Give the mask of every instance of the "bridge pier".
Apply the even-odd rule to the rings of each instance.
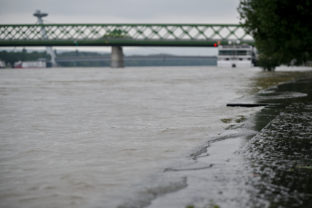
[[[124,67],[124,56],[123,51],[121,46],[112,46],[111,59],[111,67],[114,68],[120,68]]]

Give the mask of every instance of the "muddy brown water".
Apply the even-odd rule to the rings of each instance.
[[[309,175],[310,167],[309,138],[306,137],[309,123],[300,125],[310,119],[309,109],[310,89],[309,81],[298,82],[263,91],[267,87],[302,75],[302,72],[279,72],[272,74],[264,73],[258,69],[223,69],[212,67],[146,67],[120,69],[84,68],[40,70],[36,69],[20,70],[0,70],[0,207],[109,207],[170,207],[183,208],[188,206],[203,207],[283,207],[293,202],[293,207],[301,205],[309,205],[310,189]],[[252,108],[227,108],[226,103],[237,101],[275,103],[276,106]],[[281,132],[289,136],[294,135],[293,139],[284,141],[282,136],[278,140],[266,139],[266,134],[273,138],[280,135],[279,126],[286,121],[290,122],[281,129],[292,129],[294,133]],[[277,128],[264,130],[258,136],[253,137],[270,122]],[[298,114],[300,119],[292,117],[293,108]],[[260,90],[260,94],[256,97],[250,96]]]

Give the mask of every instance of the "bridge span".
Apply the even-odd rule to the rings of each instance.
[[[253,44],[253,40],[251,36],[247,34],[241,26],[236,24],[44,24],[40,25],[36,24],[13,24],[9,25],[0,25],[0,47],[9,46],[112,46],[111,63],[112,67],[123,67],[123,55],[122,46],[154,46],[181,47],[216,47],[219,45],[238,44]]]

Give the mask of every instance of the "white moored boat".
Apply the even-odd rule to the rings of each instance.
[[[232,68],[239,67],[253,67],[253,62],[255,53],[252,46],[246,45],[230,45],[224,46],[220,45],[218,48],[218,55],[217,66],[220,67],[234,67]]]

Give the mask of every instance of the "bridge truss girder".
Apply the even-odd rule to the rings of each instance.
[[[246,33],[240,25],[230,24],[47,24],[43,25],[31,24],[17,25],[0,25],[0,46],[171,46],[210,47],[215,46],[215,43],[225,45],[234,43],[247,44],[253,44],[253,40],[251,36]],[[46,32],[45,37],[42,36],[42,26]]]

